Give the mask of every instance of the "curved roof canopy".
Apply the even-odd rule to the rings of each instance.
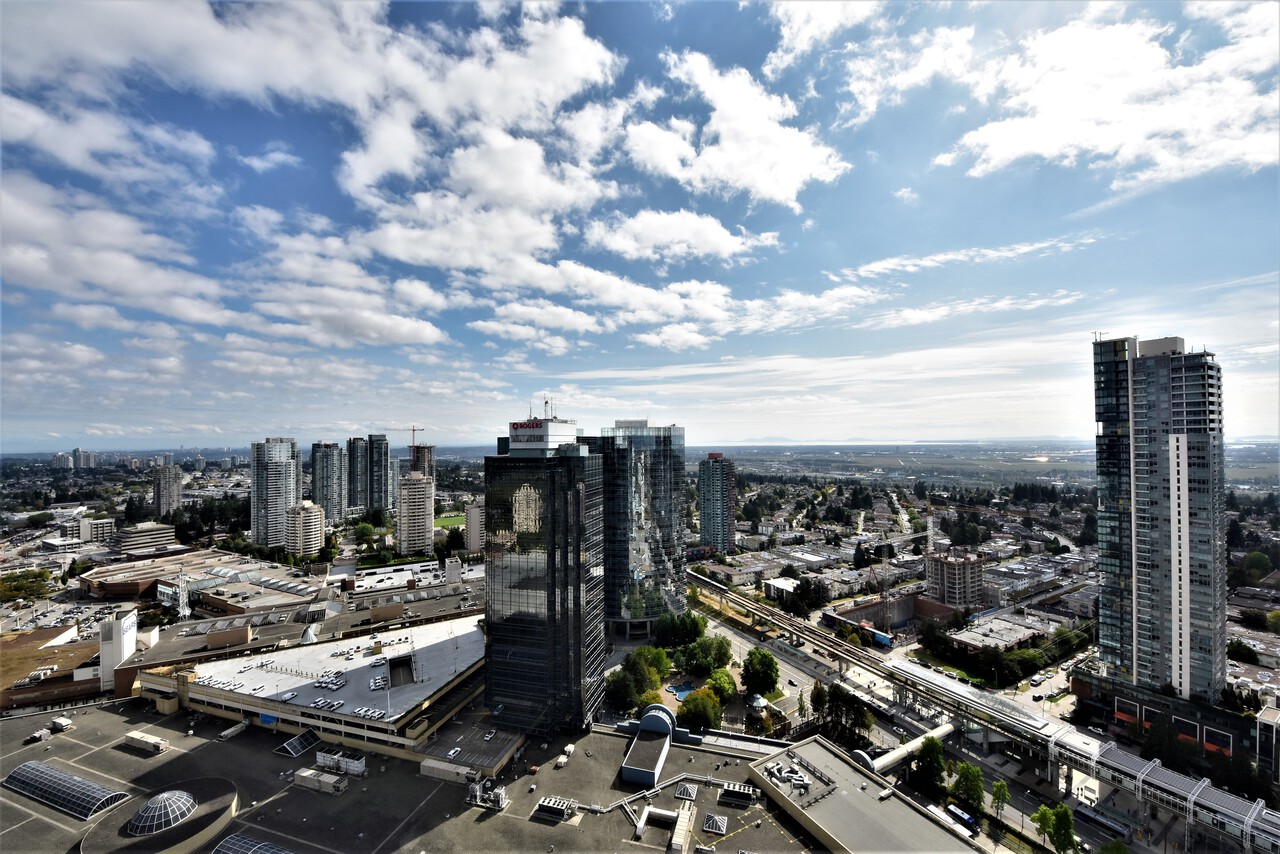
[[[37,800],[74,817],[85,820],[129,797],[127,793],[112,790],[99,784],[39,761],[28,761],[14,768],[3,781],[3,786]]]

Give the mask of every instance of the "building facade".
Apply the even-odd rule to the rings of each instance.
[[[371,434],[368,438],[368,450],[369,456],[368,469],[369,485],[368,489],[369,501],[368,508],[390,509],[395,507],[396,495],[396,484],[398,477],[390,451],[390,444],[385,434]]]
[[[155,467],[152,473],[154,511],[157,517],[164,516],[182,508],[183,479],[183,472],[180,467],[172,465]]]
[[[368,441],[361,437],[351,437],[347,441],[348,479],[348,508],[367,508],[369,504],[369,452]]]
[[[974,554],[937,552],[926,556],[926,582],[929,597],[952,607],[979,610],[985,607],[984,561]]]
[[[485,458],[486,558],[486,702],[499,726],[537,736],[589,727],[603,701],[603,669],[605,664],[602,460],[579,441],[575,423],[548,416],[510,424],[509,437],[499,440],[499,454]]]
[[[465,547],[468,552],[478,552],[484,550],[485,534],[485,506],[483,500],[480,500],[466,506],[465,539]]]
[[[617,420],[614,427],[602,429],[601,436],[581,440],[602,459],[604,500],[604,540],[605,618],[608,632],[625,637],[648,637],[656,620],[665,614],[685,611],[685,485],[684,428],[676,426],[653,426],[646,420]]]
[[[713,452],[699,463],[698,480],[698,498],[700,533],[700,543],[724,554],[732,553],[735,547],[736,519],[736,482],[733,462],[721,453]]]
[[[286,551],[291,555],[308,557],[317,555],[324,546],[325,528],[325,512],[323,508],[311,501],[304,500],[286,511]]]
[[[1102,581],[1099,606],[1099,647],[1110,677],[1155,691],[1171,689],[1179,698],[1216,701],[1226,680],[1226,569],[1224,457],[1220,369],[1210,352],[1188,353],[1180,337],[1141,341],[1125,338],[1094,342],[1094,356],[1098,502],[1099,569]]]
[[[256,544],[270,547],[285,546],[287,511],[299,503],[301,495],[301,457],[295,441],[291,438],[275,437],[251,444],[250,465],[250,490],[251,540]]]
[[[312,500],[324,510],[327,522],[331,525],[341,522],[345,516],[348,498],[348,469],[347,454],[344,448],[337,443],[329,443],[317,442],[312,444]]]
[[[409,470],[420,472],[434,480],[435,476],[435,459],[436,445],[421,445],[415,444],[409,446]]]
[[[434,480],[421,472],[413,471],[399,479],[398,506],[396,524],[396,552],[402,555],[422,553],[431,553],[434,543],[434,511],[435,489]]]

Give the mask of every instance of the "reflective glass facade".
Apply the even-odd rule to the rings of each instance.
[[[1223,440],[1220,368],[1209,353],[1186,353],[1180,338],[1143,341],[1127,338],[1094,343],[1095,397],[1099,502],[1100,651],[1111,675],[1156,691],[1170,685],[1179,697],[1215,700],[1225,683],[1226,568]]]
[[[602,458],[572,441],[556,446],[536,441],[537,427],[518,435],[513,424],[512,453],[485,458],[486,596],[486,703],[501,727],[540,736],[588,727],[602,703],[604,654],[604,611]],[[549,419],[553,427],[568,423]]]
[[[603,428],[601,437],[581,440],[602,457],[604,502],[604,611],[609,631],[627,637],[648,637],[654,620],[667,613],[682,613],[686,606],[684,544],[686,511],[684,457],[684,428],[675,426],[651,426],[645,421],[620,421],[612,428]]]

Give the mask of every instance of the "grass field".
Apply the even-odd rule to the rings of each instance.
[[[462,526],[465,524],[465,513],[458,515],[453,515],[437,517],[435,520],[436,527],[447,528]]]

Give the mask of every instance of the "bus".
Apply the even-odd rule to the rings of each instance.
[[[951,804],[945,809],[949,816],[971,831],[976,831],[978,827],[977,820],[961,809],[956,804]]]
[[[1133,834],[1133,828],[1122,823],[1085,804],[1080,804],[1074,810],[1074,814],[1079,817],[1090,821],[1122,839],[1127,843],[1132,842]]]

